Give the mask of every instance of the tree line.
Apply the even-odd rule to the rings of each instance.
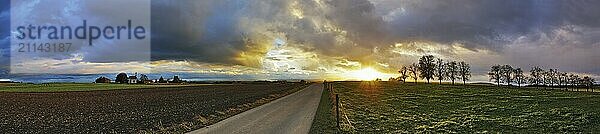
[[[143,74],[139,74],[139,76],[136,72],[135,75],[129,76],[128,74],[124,73],[118,73],[115,78],[114,83],[125,84],[135,84],[130,82],[134,82],[138,84],[142,84],[161,83],[181,83],[186,82],[178,77],[180,76],[175,75],[172,80],[166,79],[165,80],[162,76],[158,79],[154,80],[150,79],[147,75]],[[111,79],[107,77],[101,76],[95,80],[95,83],[112,83]],[[133,79],[135,81],[129,81]]]
[[[470,65],[463,61],[459,62],[455,61],[445,61],[432,55],[426,55],[421,57],[417,63],[413,63],[410,65],[401,67],[401,68],[398,72],[400,73],[400,77],[396,79],[406,82],[406,78],[411,78],[414,80],[415,84],[419,78],[427,81],[427,83],[430,83],[430,80],[438,79],[440,83],[444,80],[451,81],[453,85],[457,80],[462,80],[465,85],[467,80],[468,82],[471,78]]]
[[[558,69],[551,69],[545,70],[538,66],[535,66],[531,68],[529,75],[525,75],[521,68],[515,68],[510,65],[492,65],[488,74],[490,81],[496,82],[499,87],[502,83],[508,85],[517,84],[519,87],[523,84],[527,84],[538,87],[542,86],[547,87],[561,87],[566,89],[566,90],[570,87],[574,88],[579,87],[586,87],[589,89],[594,85],[595,81],[594,79],[588,76],[584,76],[582,77],[576,74],[558,71]]]

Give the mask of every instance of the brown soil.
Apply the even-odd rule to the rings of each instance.
[[[0,93],[0,132],[5,133],[133,133],[156,132],[180,133],[198,129],[217,122],[226,118],[294,92],[306,86],[306,84],[248,84],[244,85],[211,85],[188,87],[156,88],[148,89],[100,91],[78,92],[38,93]]]

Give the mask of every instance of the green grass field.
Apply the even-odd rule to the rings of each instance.
[[[339,94],[342,107],[342,132],[371,133],[413,133],[417,132],[434,133],[479,133],[483,132],[502,133],[525,133],[529,132],[544,133],[581,132],[585,133],[600,132],[600,127],[597,126],[600,121],[600,94],[587,92],[577,92],[510,87],[449,85],[400,83],[376,82],[337,82],[333,84],[335,92]],[[331,127],[312,128],[314,132],[335,130],[335,120],[334,115],[330,114],[328,119],[333,120],[316,122],[316,125],[327,126]],[[331,113],[330,111],[323,111],[331,108],[318,109],[317,118],[321,118],[318,113]]]
[[[317,112],[315,113],[315,117],[311,126],[310,133],[313,134],[332,133],[336,133],[336,125],[337,125],[335,121],[336,120],[334,116],[332,116],[333,112],[332,111],[333,106],[329,91],[327,90],[323,90],[323,91]]]
[[[60,83],[38,84],[34,84],[16,83],[14,84],[0,84],[0,92],[52,92],[75,91],[89,91],[104,90],[127,89],[149,88],[158,87],[163,87],[184,86],[191,86],[189,85],[155,85],[133,84],[105,84],[83,83]]]

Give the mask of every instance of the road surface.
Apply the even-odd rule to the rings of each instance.
[[[263,105],[247,111],[226,119],[215,124],[190,132],[190,134],[289,134],[305,134],[309,132],[315,114],[322,94],[322,84],[314,84],[297,92]]]

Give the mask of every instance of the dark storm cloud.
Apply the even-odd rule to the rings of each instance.
[[[331,11],[328,15],[332,22],[340,26],[344,30],[349,31],[351,40],[361,45],[371,46],[374,44],[389,43],[387,42],[380,42],[381,40],[385,41],[386,37],[388,34],[385,28],[385,25],[381,17],[376,14],[374,5],[370,1],[366,0],[332,0],[327,3],[331,6]]]
[[[573,1],[551,0],[487,0],[483,1],[479,0],[451,0],[439,1],[435,0],[413,1],[397,1],[379,1],[381,7],[380,13],[389,15],[390,23],[395,37],[407,40],[419,39],[447,43],[457,42],[466,44],[469,47],[480,47],[494,49],[499,49],[520,37],[535,32],[551,32],[552,29],[565,25],[579,25],[583,26],[596,27],[600,26],[600,7],[600,1]],[[400,10],[404,11],[401,13],[391,14],[395,10]],[[389,11],[381,11],[385,9]]]
[[[559,8],[557,12],[560,19],[564,20],[569,23],[579,25],[590,27],[600,27],[600,8],[598,8],[600,5],[600,1],[594,0],[576,0],[570,1],[564,0],[566,1],[560,1]]]
[[[400,5],[406,13],[393,17],[390,23],[393,27],[395,36],[408,40],[414,39],[423,40],[436,41],[442,43],[449,43],[458,42],[466,44],[469,47],[477,47],[496,48],[500,45],[505,44],[517,37],[530,31],[544,22],[537,18],[544,15],[549,12],[539,11],[535,8],[547,8],[538,6],[548,3],[539,3],[535,1],[499,1],[490,0],[484,1],[462,0],[434,1],[409,1]]]
[[[232,58],[241,51],[245,49],[244,31],[238,28],[239,17],[238,13],[245,7],[245,1],[224,1],[217,0],[213,1],[152,1],[152,27],[153,33],[152,44],[152,56],[153,60],[188,60],[208,62],[233,63]]]

